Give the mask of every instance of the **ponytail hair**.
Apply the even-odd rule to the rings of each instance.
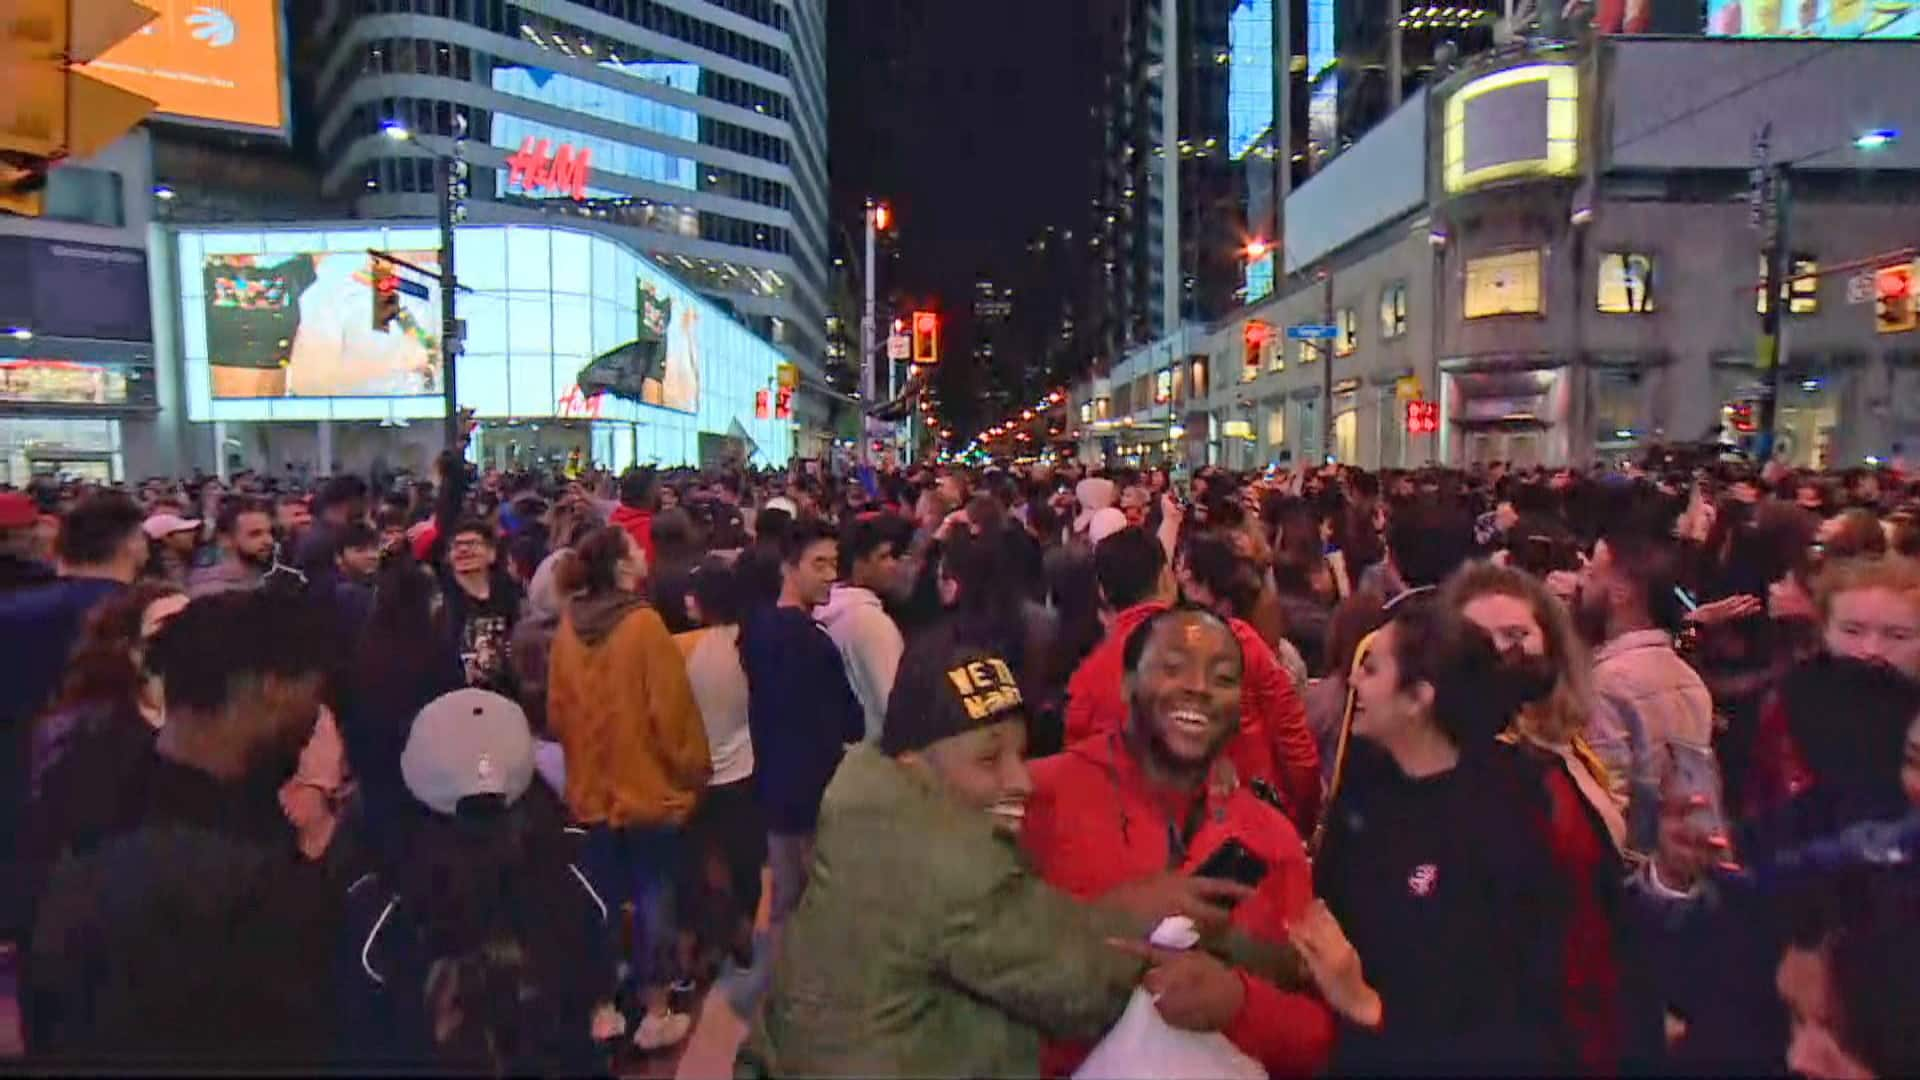
[[[597,594],[613,591],[616,587],[619,565],[627,556],[631,539],[620,526],[608,525],[594,528],[576,545],[560,557],[554,568],[555,586],[564,597],[581,593]]]

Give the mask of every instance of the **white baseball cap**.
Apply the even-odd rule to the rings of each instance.
[[[148,538],[156,540],[179,532],[198,529],[202,523],[199,519],[184,518],[169,512],[161,512],[148,517],[143,524],[143,530]]]

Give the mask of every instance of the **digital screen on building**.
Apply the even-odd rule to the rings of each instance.
[[[147,343],[152,337],[146,253],[141,249],[24,237],[0,237],[0,317],[0,328],[21,328],[43,337],[68,337]]]
[[[561,226],[462,226],[456,235],[460,284],[456,310],[466,329],[456,388],[458,402],[484,421],[560,418],[599,421],[623,463],[697,464],[701,434],[747,439],[759,448],[755,463],[782,464],[790,452],[792,421],[755,415],[755,393],[773,388],[786,355],[637,252],[607,237]],[[176,240],[182,292],[180,314],[188,415],[195,421],[425,420],[445,415],[438,369],[438,291],[425,300],[402,294],[403,314],[382,336],[373,332],[368,250],[385,251],[424,268],[437,268],[435,229],[408,226],[324,229],[180,230]]]
[[[1228,20],[1229,60],[1227,114],[1227,140],[1229,156],[1234,160],[1241,160],[1274,124],[1274,103],[1273,0],[1237,0]]]
[[[125,364],[108,364],[57,359],[0,357],[0,403],[37,405],[121,406],[142,404],[151,405],[154,401],[152,370]]]
[[[1783,0],[1707,0],[1707,34],[1715,36],[1835,38],[1920,38],[1920,4],[1905,0],[1804,0],[1796,4]]]
[[[692,143],[699,143],[699,116],[691,110],[579,77],[531,67],[497,67],[491,73],[491,86],[500,93]],[[590,153],[592,176],[612,175],[690,190],[697,189],[697,164],[693,159],[619,140],[539,123],[498,111],[492,116],[491,143],[498,148],[517,152],[529,138]],[[643,81],[694,95],[699,93],[699,65],[676,62],[602,62],[598,66],[616,81]],[[499,173],[497,195],[512,193],[532,197],[554,197],[565,192],[526,189],[513,183],[508,171]],[[588,186],[581,198],[620,198],[624,193]]]
[[[1578,164],[1578,77],[1575,67],[1555,64],[1535,64],[1498,71],[1467,83],[1448,99],[1445,110],[1443,169],[1446,191],[1458,192],[1501,180],[1571,174]]]
[[[282,131],[287,124],[279,0],[142,0],[160,15],[143,29],[103,53],[82,69],[89,75],[156,101],[158,113],[181,119],[229,126]]]
[[[426,297],[397,292],[397,316],[385,328],[374,327],[375,289],[371,254],[361,251],[335,252],[208,254],[201,267],[208,361],[214,398],[385,397],[439,393],[440,323],[437,292],[423,275],[401,269],[401,279],[412,278]],[[437,275],[438,251],[393,252],[394,256]]]

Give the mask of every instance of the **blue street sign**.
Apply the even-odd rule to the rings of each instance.
[[[1286,327],[1286,337],[1291,340],[1305,341],[1322,340],[1331,340],[1338,335],[1338,327],[1328,324],[1299,324]]]
[[[430,288],[425,284],[413,281],[403,277],[397,277],[397,284],[398,292],[424,300],[431,299]]]

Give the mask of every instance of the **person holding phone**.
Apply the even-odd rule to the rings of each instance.
[[[1301,839],[1263,782],[1239,778],[1225,752],[1239,725],[1243,657],[1234,631],[1223,619],[1201,608],[1173,607],[1154,612],[1126,635],[1124,651],[1125,720],[1120,731],[1094,735],[1036,763],[1022,842],[1042,878],[1078,898],[1193,918],[1205,931],[1229,926],[1276,945],[1288,941],[1287,923],[1304,916],[1312,900],[1312,881]],[[1333,1012],[1323,1000],[1239,971],[1206,987],[1197,1023],[1222,1033],[1274,1075],[1305,1075],[1321,1071],[1330,1055],[1334,1033]],[[1051,1076],[1069,1075],[1090,1049],[1088,1044],[1051,1046],[1043,1057],[1043,1071]]]

